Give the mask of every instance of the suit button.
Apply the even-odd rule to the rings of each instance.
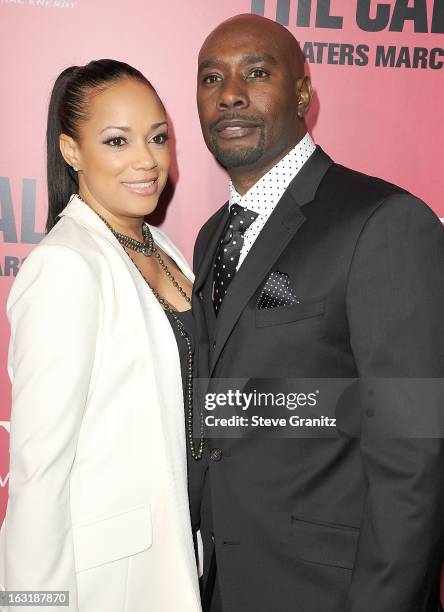
[[[216,342],[215,340],[212,344],[213,350],[216,346]]]
[[[202,291],[199,291],[198,295],[200,300],[203,300],[203,295]]]
[[[210,459],[213,461],[217,462],[221,460],[223,454],[221,449],[217,448],[213,448],[210,452]]]

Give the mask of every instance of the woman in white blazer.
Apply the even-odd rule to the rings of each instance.
[[[11,417],[9,501],[0,536],[0,589],[11,591],[69,591],[69,606],[52,604],[51,610],[79,612],[199,612],[201,608],[187,492],[186,440],[191,431],[186,430],[180,356],[176,338],[178,330],[191,340],[186,346],[187,368],[192,356],[192,333],[184,328],[181,313],[188,310],[193,274],[182,255],[161,231],[144,223],[144,216],[153,211],[167,179],[169,162],[167,114],[155,91],[142,74],[126,64],[107,59],[65,70],[56,81],[51,99],[48,122],[48,233],[23,263],[6,304],[11,327],[8,367],[13,393]],[[189,447],[191,455],[198,461],[202,453],[202,439]],[[41,610],[41,606],[28,605],[27,610]]]

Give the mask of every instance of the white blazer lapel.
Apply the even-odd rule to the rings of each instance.
[[[113,234],[93,210],[76,194],[72,194],[67,205],[59,215],[60,217],[67,216],[73,217],[80,223],[88,228],[89,230],[99,234],[111,243],[118,251],[127,264],[130,269],[135,267],[130,265],[129,259],[123,248]],[[169,239],[164,232],[156,227],[149,225],[152,234],[155,241],[166,254],[173,259],[184,275],[192,281],[194,281],[194,275],[186,260],[178,249]]]
[[[177,248],[169,239],[164,232],[156,227],[149,225],[152,234],[155,241],[160,247],[177,265],[181,270],[183,274],[193,282],[194,280],[194,275],[191,268],[182,254]]]

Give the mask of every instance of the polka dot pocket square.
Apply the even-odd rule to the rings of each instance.
[[[289,275],[278,271],[273,271],[270,274],[264,286],[257,303],[257,309],[264,309],[289,306],[300,303],[300,301],[290,283]]]

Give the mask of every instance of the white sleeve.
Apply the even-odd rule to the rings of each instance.
[[[12,384],[12,409],[11,413],[9,498],[5,520],[4,577],[6,590],[69,590],[70,608],[55,606],[50,609],[54,612],[78,611],[70,507],[70,474],[74,460],[79,432],[88,397],[101,310],[100,289],[93,270],[81,254],[67,247],[51,245],[39,245],[24,262],[14,283],[7,304],[8,317],[11,325],[8,370]],[[38,611],[41,607],[28,606],[27,611]]]

